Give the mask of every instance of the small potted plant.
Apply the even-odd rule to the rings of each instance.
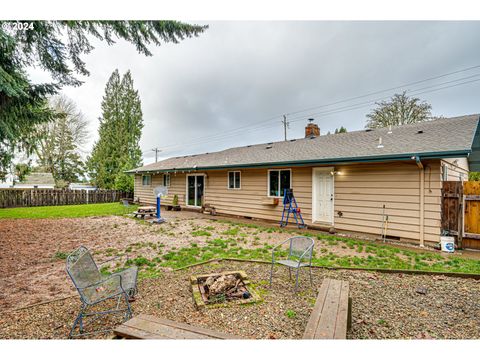
[[[173,197],[172,204],[172,210],[175,211],[180,211],[181,209],[180,205],[178,203],[178,196],[176,193]]]

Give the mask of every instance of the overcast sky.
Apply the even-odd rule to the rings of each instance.
[[[117,68],[123,73],[130,69],[141,98],[145,124],[141,144],[145,165],[154,160],[153,146],[162,149],[161,157],[214,151],[230,147],[283,140],[282,114],[289,114],[288,138],[303,137],[307,118],[313,117],[323,133],[344,125],[350,131],[365,127],[365,115],[372,109],[374,100],[390,96],[404,89],[411,92],[432,105],[434,115],[452,116],[479,113],[480,67],[409,86],[343,102],[348,99],[480,65],[480,22],[320,22],[209,22],[209,29],[197,38],[188,39],[178,44],[166,44],[152,49],[154,56],[148,57],[138,54],[132,45],[122,41],[112,46],[94,40],[95,51],[83,58],[91,74],[80,88],[63,88],[63,93],[74,100],[89,121],[91,134],[87,152],[98,137],[97,131],[105,85],[113,70]],[[46,78],[33,68],[30,73],[35,82]],[[304,112],[296,111],[318,107]]]

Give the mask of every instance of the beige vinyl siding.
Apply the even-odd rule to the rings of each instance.
[[[420,234],[420,171],[415,162],[409,163],[398,163],[340,166],[334,168],[342,173],[335,176],[335,229],[380,235],[382,230],[382,222],[383,204],[386,208],[385,212],[389,217],[387,235],[399,237],[405,239],[419,240]],[[425,163],[424,237],[425,241],[438,242],[440,234],[441,212],[441,189],[440,166],[439,160],[434,162]],[[342,216],[339,215],[338,211],[342,211]]]
[[[335,170],[341,172],[334,177],[334,227],[338,230],[365,233],[377,236],[381,234],[382,220],[382,205],[386,204],[386,212],[389,216],[388,235],[418,241],[420,237],[420,170],[413,161],[408,162],[365,164],[335,166]],[[206,174],[204,202],[214,206],[219,214],[249,217],[277,221],[281,219],[283,207],[281,197],[278,205],[270,205],[261,203],[267,196],[268,170],[276,168],[252,169],[243,169],[221,170],[202,172]],[[441,185],[440,160],[424,162],[425,169],[424,184],[425,188],[424,211],[424,238],[426,242],[435,243],[439,241],[441,217]],[[312,225],[312,167],[291,167],[292,188],[306,224]],[[135,177],[135,196],[145,203],[154,203],[153,188],[162,184],[162,175],[152,175],[152,186],[143,188],[140,175]],[[180,206],[185,206],[186,174],[171,174],[171,184],[168,198],[161,203],[170,205],[173,194],[178,194]],[[228,171],[241,171],[241,189],[228,189]]]
[[[142,186],[142,175],[135,175],[134,189],[135,198],[139,198],[140,203],[151,204],[155,204],[156,200],[153,191],[156,186],[163,186],[163,174],[152,174],[152,181],[150,186]],[[170,185],[168,188],[168,195],[166,198],[162,198],[162,205],[171,205],[174,195],[177,194],[179,199],[179,205],[184,206],[185,204],[186,182],[185,174],[177,173],[178,174],[170,173]]]
[[[461,174],[464,182],[468,180],[469,166],[467,158],[455,158],[453,159],[443,159],[441,163],[446,166],[447,170],[447,181],[461,181]],[[442,167],[442,173],[444,168]]]
[[[211,171],[207,172],[205,197],[205,202],[215,207],[217,212],[232,215],[238,215],[256,218],[278,221],[280,220],[283,208],[281,198],[279,198],[279,205],[274,205],[262,204],[262,200],[267,198],[268,178],[268,169],[237,169],[241,171],[241,189],[227,189],[228,171]],[[303,214],[304,218],[311,219],[311,168],[291,168],[292,185],[295,190],[295,195]]]

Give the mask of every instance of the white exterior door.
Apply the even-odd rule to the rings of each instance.
[[[312,173],[312,221],[331,224],[333,225],[334,197],[334,179],[332,173],[334,168],[313,168]]]

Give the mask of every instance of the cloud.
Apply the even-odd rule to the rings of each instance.
[[[122,73],[130,69],[141,98],[145,125],[140,147],[145,150],[145,163],[151,162],[155,154],[150,149],[157,146],[164,151],[159,155],[166,156],[213,151],[235,146],[279,140],[283,138],[281,115],[317,105],[326,104],[419,80],[479,64],[478,36],[480,29],[480,22],[319,22],[209,22],[210,28],[198,38],[188,39],[178,44],[166,44],[154,49],[154,56],[148,57],[138,54],[132,45],[121,41],[112,47],[94,40],[95,50],[84,59],[91,74],[80,88],[66,88],[62,91],[74,100],[90,120],[92,136],[90,146],[97,137],[98,117],[102,116],[100,106],[106,81],[114,69],[118,68]],[[374,98],[367,98],[322,108],[303,113],[303,118],[293,115],[288,137],[302,137],[307,118],[311,113],[325,112],[316,118],[322,132],[332,131],[337,127],[344,126],[351,130],[363,128],[371,105],[354,110],[325,114],[326,110],[333,110]],[[435,114],[449,116],[478,112],[478,82],[420,95],[421,98],[431,103]],[[439,82],[476,74],[471,72],[436,81]],[[32,70],[32,78],[40,78],[39,74]],[[394,91],[376,96],[391,96]],[[230,131],[240,127],[244,130]]]

